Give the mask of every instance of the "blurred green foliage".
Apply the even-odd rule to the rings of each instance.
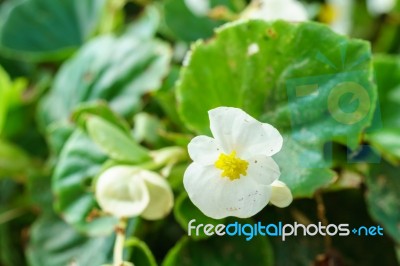
[[[174,0],[0,0],[0,266],[59,266],[70,265],[96,266],[111,262],[117,220],[101,212],[94,196],[94,185],[99,174],[110,166],[121,164],[144,165],[166,175],[175,195],[174,211],[163,220],[150,222],[138,217],[129,220],[124,258],[137,266],[230,265],[398,265],[400,261],[400,71],[400,2],[385,14],[371,15],[364,0],[354,0],[350,18],[352,29],[347,36],[336,34],[329,27],[318,22],[318,10],[330,1],[302,1],[314,22],[246,21],[238,19],[249,0],[209,0],[205,15],[193,10],[193,1]],[[283,172],[281,178],[291,189],[296,200],[286,210],[269,206],[254,217],[241,222],[258,222],[347,223],[356,226],[382,225],[385,233],[383,237],[292,237],[283,243],[279,238],[259,236],[248,242],[242,237],[187,237],[187,224],[191,219],[210,224],[234,222],[233,217],[217,221],[203,215],[190,201],[182,185],[183,174],[190,160],[174,161],[166,166],[149,161],[154,150],[171,146],[185,147],[195,134],[209,134],[207,111],[218,106],[232,106],[241,108],[261,121],[270,123],[279,129],[285,139],[283,150],[274,157]],[[365,92],[361,98],[345,95],[340,100],[330,94],[344,83],[360,85]],[[348,113],[356,112],[358,121],[349,124],[334,118],[338,108],[329,104],[336,101]],[[369,106],[363,114],[365,98]]]

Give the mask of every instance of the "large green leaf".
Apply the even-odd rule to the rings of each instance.
[[[107,160],[107,156],[78,128],[68,140],[62,150],[53,176],[52,185],[52,189],[55,195],[55,208],[62,216],[65,220],[79,230],[90,235],[107,235],[112,231],[116,223],[116,219],[111,217],[98,217],[99,208],[96,202],[91,186],[93,178],[100,173],[103,163]]]
[[[266,237],[254,237],[249,243],[242,237],[226,237],[213,237],[207,240],[199,241],[195,241],[185,237],[178,242],[175,247],[170,250],[162,264],[164,266],[200,266],[205,265],[210,266],[231,265],[229,266],[250,265],[260,265],[267,266],[274,265],[273,260],[273,252],[271,246]]]
[[[138,110],[141,104],[140,98],[143,94],[158,88],[161,83],[162,78],[167,74],[170,57],[170,49],[165,43],[155,40],[135,38],[134,36],[125,35],[120,37],[104,36],[95,39],[83,47],[76,56],[65,63],[59,71],[49,94],[42,102],[39,112],[40,121],[45,126],[54,121],[67,119],[72,111],[79,103],[95,101],[102,98],[107,101],[112,109],[118,113],[127,116]]]
[[[53,214],[46,214],[38,219],[33,225],[30,231],[30,240],[27,252],[28,263],[32,266],[36,266],[75,265],[98,266],[111,260],[111,254],[114,240],[114,236],[88,238],[81,235],[73,228],[57,217]]]
[[[291,135],[284,135],[284,144],[281,151],[273,157],[278,163],[282,174],[280,178],[282,180],[290,187],[293,195],[298,197],[314,195],[313,194],[317,188],[323,187],[330,183],[335,174],[332,170],[322,167],[327,164],[324,160],[324,155],[319,149],[309,145],[304,145],[303,143],[293,140]]]
[[[329,183],[334,175],[328,168],[330,154],[324,151],[324,144],[334,140],[347,145],[353,149],[357,147],[362,130],[369,125],[372,118],[376,100],[376,91],[372,81],[372,68],[369,43],[359,40],[352,40],[334,33],[327,27],[314,23],[293,24],[281,21],[270,23],[254,20],[231,23],[219,28],[213,40],[205,42],[200,41],[195,44],[190,56],[181,72],[177,93],[180,115],[187,126],[198,133],[210,134],[207,111],[218,106],[231,106],[241,108],[258,119],[274,125],[285,137],[284,148],[275,158],[282,169],[281,179],[293,190],[295,196],[310,196],[317,188]]]
[[[381,163],[382,164],[373,165],[370,175],[365,179],[368,187],[367,200],[369,211],[373,218],[374,218],[383,225],[385,230],[400,244],[400,192],[400,180],[398,175],[400,168],[392,166],[385,162]]]
[[[380,152],[383,157],[394,164],[400,164],[400,116],[399,112],[400,100],[400,57],[390,56],[381,56],[374,57],[374,66],[378,88],[380,104],[380,108],[376,115],[374,127],[369,131],[366,137],[373,147]]]
[[[23,1],[15,1],[15,4],[5,12],[4,23],[0,29],[0,49],[5,52],[14,57],[26,60],[44,61],[45,60],[58,60],[70,55],[72,51],[85,42],[90,36],[96,28],[102,13],[105,0],[59,0],[55,1],[51,0],[25,0]]]

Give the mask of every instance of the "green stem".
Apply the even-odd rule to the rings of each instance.
[[[322,191],[321,190],[317,190],[315,194],[315,198],[317,205],[317,215],[319,219],[324,226],[328,226],[329,224],[329,222],[326,216],[326,210],[324,202],[322,195]],[[332,246],[332,242],[331,237],[327,234],[324,238],[324,242],[326,250],[330,250]]]
[[[114,246],[113,262],[113,266],[119,266],[123,265],[123,252],[125,240],[125,234],[127,223],[127,219],[125,218],[121,218],[118,225],[115,230],[116,232],[116,238]]]

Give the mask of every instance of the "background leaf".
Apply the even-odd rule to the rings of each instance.
[[[378,86],[380,109],[377,110],[374,125],[367,133],[366,138],[377,151],[379,151],[384,158],[394,164],[400,164],[400,116],[398,111],[400,104],[400,58],[396,56],[385,56],[381,55],[374,58],[374,66],[376,77],[376,81]]]
[[[129,134],[130,132],[130,127],[128,123],[123,119],[115,114],[109,107],[105,101],[100,100],[95,102],[87,103],[80,104],[74,111],[72,115],[72,119],[82,128],[80,129],[86,129],[86,125],[88,117],[92,115],[98,116],[105,120],[106,120],[123,131]]]
[[[126,241],[125,245],[132,248],[130,256],[130,261],[134,262],[136,264],[134,265],[149,266],[157,266],[157,264],[153,255],[150,250],[144,242],[136,238],[131,238]]]
[[[68,140],[61,153],[53,176],[52,185],[52,189],[55,195],[55,200],[54,205],[57,212],[59,212],[66,221],[80,231],[92,235],[106,235],[111,233],[118,219],[111,217],[102,217],[97,215],[100,210],[96,202],[91,186],[93,178],[100,173],[103,164],[108,158],[99,149],[81,130],[77,129]]]
[[[22,1],[14,1],[13,7],[8,9],[5,15],[4,23],[0,29],[0,49],[9,55],[19,59],[39,61],[50,61],[64,59],[89,38],[96,28],[103,11],[105,0],[61,0],[57,1],[47,0],[26,0]]]
[[[48,214],[39,218],[32,227],[30,232],[31,240],[27,250],[27,254],[29,265],[33,266],[56,265],[73,265],[98,266],[103,264],[112,260],[111,256],[114,236],[89,238],[82,236],[74,229],[54,215]]]
[[[373,166],[370,174],[366,179],[368,190],[366,197],[371,216],[383,225],[385,230],[391,235],[398,244],[400,244],[400,213],[396,210],[400,210],[400,180],[397,174],[400,168],[392,166],[386,162],[382,162],[381,164]]]
[[[113,159],[125,162],[135,163],[139,163],[150,159],[150,157],[147,150],[136,143],[134,139],[118,128],[100,117],[96,116],[92,116],[88,118],[87,125],[87,130],[89,135],[94,142],[106,153]]]
[[[57,74],[51,91],[42,102],[38,114],[42,125],[46,126],[55,121],[67,119],[74,107],[83,102],[91,102],[101,99],[106,100],[111,108],[119,114],[125,116],[131,115],[141,108],[140,96],[157,88],[161,85],[161,80],[166,74],[170,57],[170,48],[164,43],[157,40],[135,38],[135,36],[126,35],[121,37],[105,36],[99,37],[86,44],[75,57],[66,62]]]
[[[28,155],[22,150],[18,147],[12,144],[0,139],[0,178],[10,176],[10,177],[15,176],[20,176],[25,174],[32,169],[31,168],[32,164]]]
[[[210,37],[213,33],[214,28],[218,27],[224,23],[224,21],[210,18],[207,13],[201,14],[195,14],[192,8],[187,5],[184,0],[165,0],[163,6],[163,11],[166,25],[171,34],[178,39],[189,42]],[[209,4],[209,12],[216,7],[224,7],[228,9],[235,9],[234,1],[226,0],[211,0],[209,1],[202,1],[197,3],[200,5],[205,4]],[[196,3],[196,1],[192,1],[192,3]],[[179,17],[175,15],[179,13]],[[190,30],[186,29],[190,28]]]
[[[171,249],[167,256],[162,264],[164,266],[194,266],[207,265],[211,266],[228,265],[262,265],[267,266],[274,265],[273,254],[272,248],[267,239],[262,237],[256,237],[252,239],[251,246],[244,238],[236,237],[213,237],[207,240],[199,241],[194,241],[189,238],[185,237],[175,245],[175,247]]]

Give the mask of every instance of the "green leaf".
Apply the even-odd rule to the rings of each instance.
[[[344,36],[338,35],[325,26],[311,22],[295,24],[279,21],[271,23],[255,20],[230,23],[218,29],[215,38],[208,42],[199,41],[195,43],[177,84],[178,111],[187,127],[200,134],[210,134],[207,110],[220,106],[239,107],[259,120],[272,124],[285,136],[284,149],[274,157],[282,169],[281,179],[293,190],[295,196],[311,196],[316,189],[330,183],[334,174],[329,170],[331,153],[324,152],[324,144],[334,141],[345,144],[354,150],[358,145],[361,132],[370,124],[376,104],[376,89],[371,81],[372,75],[371,55],[369,43],[359,40],[351,40]]]
[[[2,266],[25,265],[22,254],[20,254],[20,243],[15,241],[16,236],[15,232],[11,226],[7,223],[2,223],[4,224],[0,224],[0,247],[2,252],[0,254],[0,262]]]
[[[190,221],[195,218],[195,224],[213,224],[214,226],[221,223],[224,223],[225,220],[215,220],[206,216],[195,206],[193,204],[188,197],[187,192],[182,192],[177,199],[174,206],[174,212],[175,218],[184,230],[187,232],[188,228],[187,228]],[[194,234],[191,237],[195,239],[202,239],[209,238],[209,236],[205,235],[204,232],[200,231],[198,236]]]
[[[159,10],[154,6],[150,5],[146,7],[146,8],[138,19],[133,22],[132,24],[128,25],[126,32],[130,35],[142,38],[151,38],[155,36],[160,25],[160,21],[161,19]]]
[[[146,243],[136,238],[130,238],[125,242],[125,246],[129,248],[131,254],[130,255],[130,261],[132,261],[135,265],[146,266],[157,266],[156,260],[155,259],[151,251],[146,244]]]
[[[73,265],[98,266],[112,260],[111,256],[114,240],[114,236],[88,238],[81,235],[71,227],[53,214],[47,214],[42,216],[35,222],[30,230],[30,240],[28,248],[26,252],[28,261],[30,266],[59,265]]]
[[[336,235],[332,237],[332,247],[341,253],[345,262],[350,261],[356,261],[358,265],[372,266],[379,265],[396,265],[396,259],[394,243],[388,236],[385,228],[382,236],[358,236],[352,234],[346,237]],[[361,226],[369,227],[378,225],[369,215],[365,201],[364,192],[358,189],[347,189],[331,193],[327,193],[322,196],[326,211],[326,217],[330,224],[338,225],[344,223],[349,224],[350,228],[358,228]],[[314,223],[317,223],[321,219],[316,219]],[[370,252],[365,252],[367,250]]]
[[[139,145],[130,137],[124,132],[112,124],[108,122],[102,118],[97,116],[90,116],[87,121],[87,130],[89,135],[96,144],[113,159],[125,162],[138,163],[150,159],[150,157],[147,150]]]
[[[195,14],[193,10],[186,5],[184,0],[165,0],[163,7],[163,11],[165,19],[165,23],[167,27],[176,38],[187,42],[191,42],[200,39],[211,37],[215,28],[223,24],[223,21],[212,19],[207,14]],[[223,6],[232,10],[234,9],[233,1],[227,0],[212,0],[203,2],[210,4],[210,9]]]
[[[56,1],[48,0],[26,0],[24,1],[16,1],[5,15],[4,23],[0,29],[0,49],[4,52],[16,58],[35,61],[50,61],[63,59],[70,55],[73,51],[87,40],[92,34],[96,28],[100,18],[105,2],[104,0],[89,0],[85,1],[77,0],[60,0]]]
[[[349,236],[331,236],[329,241],[326,237],[318,234],[313,236],[308,235],[304,237],[303,230],[299,228],[297,235],[287,236],[283,242],[281,236],[269,238],[274,248],[275,266],[282,266],[291,265],[295,266],[326,265],[316,263],[317,258],[321,259],[324,254],[338,265],[347,265],[348,262],[356,262],[357,265],[369,266],[380,265],[397,265],[394,250],[393,242],[384,232],[384,236],[359,236],[355,235],[351,232]],[[322,200],[319,204],[313,199],[299,199],[294,201],[289,208],[277,208],[270,205],[261,213],[255,217],[255,221],[261,221],[264,225],[272,223],[292,224],[296,223],[305,225],[312,224],[317,224],[324,219],[330,224],[338,225],[343,224],[348,224],[350,230],[363,226],[377,226],[377,223],[371,220],[365,205],[363,192],[358,189],[343,189],[339,191],[324,193],[322,195]],[[325,208],[325,214],[320,214],[321,207]]]
[[[9,109],[15,105],[21,104],[22,93],[25,88],[27,84],[27,80],[23,78],[19,78],[12,81],[6,71],[0,66],[0,135],[5,126]]]
[[[175,123],[178,126],[182,127],[183,125],[181,121],[177,112],[176,106],[177,104],[175,94],[176,87],[175,84],[179,77],[180,68],[173,66],[170,72],[164,82],[161,88],[155,93],[155,97],[158,102],[163,110],[171,121]]]
[[[26,174],[28,170],[30,170],[32,166],[29,156],[20,148],[12,144],[0,139],[0,177],[11,176],[17,176]]]
[[[383,55],[379,55],[374,58],[374,68],[376,76],[376,81],[378,88],[380,103],[381,112],[382,118],[382,123],[384,127],[400,127],[400,116],[397,112],[400,101],[400,89],[399,85],[400,79],[400,57],[396,56]]]
[[[10,84],[11,82],[10,78],[3,68],[0,65],[0,135],[2,131],[5,123],[5,122],[8,109],[8,100],[9,96],[8,96],[10,88]]]
[[[95,102],[87,103],[80,104],[74,111],[71,116],[73,121],[79,125],[82,129],[86,129],[86,121],[90,115],[95,115],[100,117],[109,122],[128,134],[130,134],[130,127],[127,122],[112,111],[107,104],[107,102],[99,100]]]
[[[74,125],[66,121],[59,121],[61,122],[54,123],[50,125],[50,126],[46,128],[46,139],[49,147],[52,153],[52,154],[57,156],[61,151],[68,139],[71,135],[75,129]]]
[[[135,38],[129,35],[120,37],[106,36],[99,37],[86,44],[74,57],[65,63],[57,74],[50,92],[41,102],[39,110],[39,119],[42,125],[46,126],[55,121],[67,119],[74,108],[79,104],[85,102],[91,102],[102,99],[108,102],[112,110],[126,117],[130,116],[141,108],[141,95],[156,89],[161,85],[161,81],[168,71],[171,54],[170,48],[163,42],[156,40]]]
[[[164,143],[162,141],[160,137],[161,132],[166,131],[163,123],[156,117],[144,112],[142,112],[135,115],[134,120],[133,136],[138,143],[144,142],[151,147],[162,147]]]
[[[59,160],[54,172],[52,183],[52,187],[55,197],[54,206],[57,212],[61,214],[65,221],[72,225],[78,230],[90,235],[106,235],[111,233],[117,221],[116,218],[98,216],[99,208],[96,202],[91,186],[93,178],[100,173],[103,163],[107,160],[107,156],[80,130],[76,129],[62,149]]]
[[[177,192],[180,192],[184,190],[183,183],[183,179],[184,173],[186,170],[188,166],[188,163],[182,163],[173,166],[167,180],[173,190]]]
[[[399,165],[400,163],[400,128],[385,128],[380,129],[370,133],[365,137],[372,145],[376,150],[380,152],[384,158],[394,164]]]
[[[209,239],[201,241],[194,241],[189,238],[184,237],[170,250],[162,264],[164,266],[197,266],[204,265],[213,266],[228,265],[233,266],[238,265],[261,265],[265,266],[274,265],[273,258],[273,250],[267,238],[263,237],[254,237],[249,244],[244,238],[236,237],[213,237]]]
[[[380,105],[380,109],[377,109],[375,123],[371,129],[367,133],[366,138],[377,151],[387,160],[394,164],[400,164],[400,116],[398,111],[400,104],[400,57],[380,55],[374,58],[374,65],[379,95]]]
[[[383,163],[374,165],[372,167],[370,175],[367,176],[366,181],[368,188],[368,192],[366,196],[369,211],[372,217],[382,224],[386,232],[392,236],[400,244],[400,214],[398,210],[400,209],[400,180],[398,175],[400,168],[392,166],[384,161]]]
[[[307,146],[300,142],[295,140],[289,135],[284,135],[284,144],[281,151],[272,157],[277,161],[281,171],[280,180],[283,180],[291,189],[292,194],[296,197],[311,197],[317,189],[326,186],[331,183],[333,179],[336,175],[335,172],[327,168],[321,167],[325,164],[323,154],[321,151],[317,150],[313,147]],[[295,158],[294,160],[287,158]]]

